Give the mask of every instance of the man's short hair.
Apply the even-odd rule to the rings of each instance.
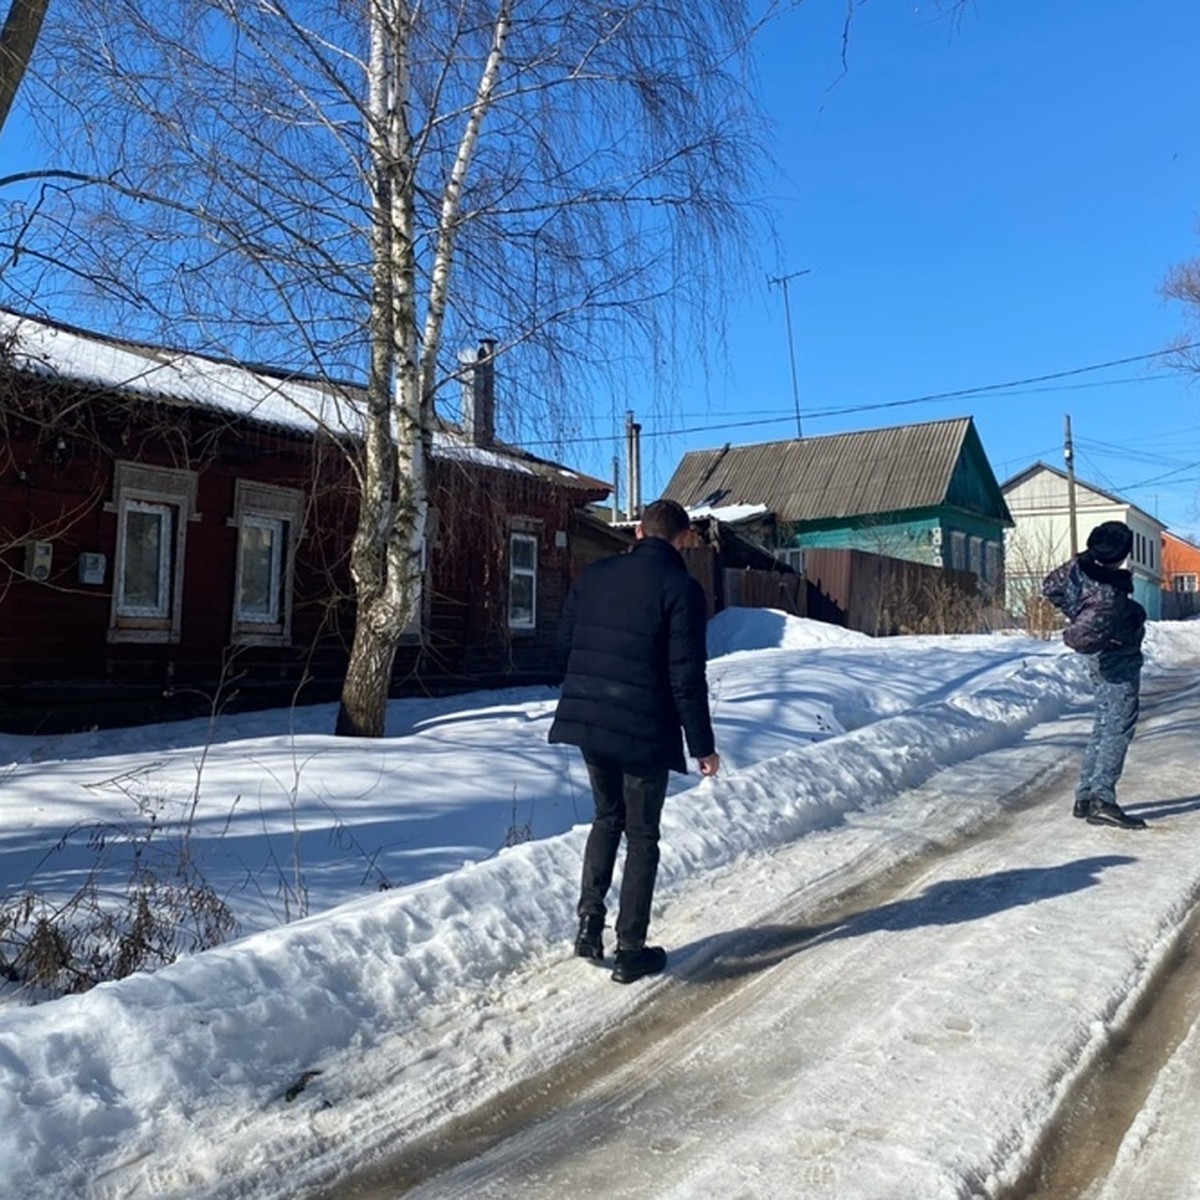
[[[641,524],[644,535],[670,541],[689,530],[691,524],[689,516],[683,506],[672,500],[660,499],[646,506],[641,517]]]

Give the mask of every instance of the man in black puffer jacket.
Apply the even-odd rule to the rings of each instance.
[[[1109,521],[1096,526],[1089,534],[1086,551],[1051,572],[1043,581],[1042,594],[1069,619],[1063,634],[1064,644],[1087,656],[1096,699],[1093,727],[1084,754],[1072,812],[1094,824],[1107,824],[1128,829],[1144,829],[1146,822],[1125,812],[1116,804],[1115,791],[1139,714],[1139,691],[1146,610],[1132,598],[1132,573],[1117,566],[1127,557],[1132,546],[1132,533],[1123,522]]]
[[[623,834],[627,843],[616,928],[618,943],[612,979],[624,983],[664,970],[667,957],[661,947],[645,945],[659,857],[660,822],[670,770],[685,772],[684,739],[703,776],[714,776],[719,767],[709,709],[706,670],[706,601],[700,585],[688,575],[680,550],[687,540],[691,525],[685,509],[673,501],[659,500],[646,507],[637,532],[638,541],[628,553],[591,564],[572,587],[565,602],[558,632],[560,660],[566,675],[548,741],[579,746],[587,766],[595,804],[595,816],[585,850],[578,914],[577,955],[602,962],[605,903]]]

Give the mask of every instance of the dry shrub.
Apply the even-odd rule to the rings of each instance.
[[[158,810],[142,808],[143,823],[126,827],[105,823],[75,827],[58,842],[46,859],[84,840],[91,860],[84,882],[63,902],[32,889],[0,905],[0,974],[28,988],[31,994],[48,997],[85,991],[100,983],[166,965],[185,955],[217,946],[235,933],[238,926],[231,910],[203,877],[190,852],[188,838],[171,836],[158,821]],[[116,889],[106,882],[114,873],[125,878]]]

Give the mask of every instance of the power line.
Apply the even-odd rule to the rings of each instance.
[[[1088,381],[1055,386],[1015,389],[1005,394],[1014,396],[1023,395],[1034,395],[1057,392],[1085,390],[1134,383],[1170,382],[1176,377],[1168,374],[1153,375],[1125,376],[1116,379]],[[754,417],[772,415],[778,412],[778,408],[742,409],[746,416]],[[711,411],[679,414],[680,419],[689,420],[693,419],[698,420],[711,415]],[[812,415],[820,416],[840,413],[842,409],[823,409],[818,408],[809,410]],[[776,418],[783,421],[787,418]]]
[[[1015,389],[1149,360],[1200,348],[1200,341],[1176,347],[1006,382],[923,395],[899,400],[858,405],[810,410],[810,416],[837,416],[902,407],[1002,392],[1012,394]],[[744,420],[676,429],[643,430],[643,437],[671,437],[782,424],[792,421],[793,417],[776,417],[752,421]],[[528,447],[611,443],[613,434],[525,443]],[[1109,381],[1126,383],[1130,380]]]
[[[1180,474],[1185,471],[1194,469],[1200,466],[1200,462],[1193,462],[1180,467],[1176,469],[1154,477],[1134,483],[1126,485],[1126,489],[1130,489],[1137,488],[1160,482]]]
[[[1173,468],[1179,464],[1180,458],[1178,454],[1169,454],[1137,449],[1132,445],[1128,448],[1100,441],[1076,437],[1076,444],[1082,452],[1089,452],[1094,455],[1105,458],[1117,458],[1124,464],[1138,463],[1159,468]]]
[[[926,395],[902,400],[834,409],[821,410],[824,415],[840,415],[863,411],[900,407],[916,404],[978,395],[1017,388],[1144,361],[1200,347],[1200,341],[1178,347],[1037,376],[1012,381]]]

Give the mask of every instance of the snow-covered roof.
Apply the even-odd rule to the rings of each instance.
[[[353,436],[362,429],[357,409],[347,396],[316,382],[260,371],[199,355],[114,340],[0,310],[0,338],[11,343],[7,354],[14,368],[23,372],[159,401],[197,406],[264,423],[311,432],[319,428]]]
[[[0,310],[0,342],[11,365],[20,372],[159,402],[197,407],[268,425],[312,434],[322,430],[338,437],[357,438],[363,436],[362,389],[354,384],[328,383],[259,367],[251,367],[198,354],[128,342]],[[474,444],[455,426],[444,422],[434,436],[434,455],[487,467],[549,478],[564,486],[607,491],[610,485],[500,442],[486,448]]]
[[[718,506],[698,505],[687,509],[688,514],[692,519],[705,518],[712,518],[726,524],[736,523],[767,514],[770,510],[763,504],[737,504],[739,505]]]

